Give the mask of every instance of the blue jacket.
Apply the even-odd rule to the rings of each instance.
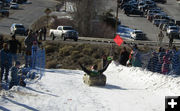
[[[6,50],[6,52],[3,48],[0,52],[1,63],[0,61],[1,65],[5,65],[11,67],[12,63],[12,58],[10,52],[9,54],[9,50]]]

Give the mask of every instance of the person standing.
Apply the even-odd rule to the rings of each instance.
[[[161,47],[162,46],[162,42],[164,37],[164,35],[162,31],[162,29],[158,35],[159,41],[159,46]]]
[[[172,47],[173,40],[174,38],[174,34],[170,33],[169,36],[169,47]]]
[[[0,35],[0,51],[3,47],[4,42],[3,35]]]
[[[11,66],[11,57],[10,53],[8,49],[8,44],[6,43],[3,44],[3,48],[0,52],[1,64],[1,79],[0,77],[1,81],[2,81],[4,73],[5,70],[5,78],[4,79],[7,83],[8,81],[9,69]]]
[[[45,42],[46,38],[47,29],[44,25],[43,29],[43,33],[44,39]]]
[[[14,35],[16,34],[12,35],[12,40],[9,40],[8,42],[9,46],[9,50],[12,57],[12,62],[15,61],[17,61],[17,51],[18,49],[20,54],[21,52],[21,43],[17,40],[16,39],[16,35]]]
[[[126,49],[126,47],[123,47],[121,52],[120,55],[119,63],[122,65],[126,66],[127,62],[129,58],[129,53]]]
[[[39,31],[39,40],[42,40],[43,28],[40,28]]]
[[[37,40],[36,38],[32,32],[33,31],[29,31],[28,34],[29,35],[25,38],[24,42],[26,50],[25,59],[25,65],[26,67],[31,66],[31,56],[32,46],[34,41],[38,41]]]
[[[169,69],[170,63],[170,58],[169,51],[166,51],[166,55],[163,56],[163,60],[162,69],[161,69],[163,74],[168,74],[170,71],[170,67]]]

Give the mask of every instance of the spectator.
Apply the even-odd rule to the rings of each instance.
[[[36,41],[33,42],[32,51],[32,68],[35,68],[36,67],[37,55],[36,53],[38,49],[38,45]]]
[[[119,63],[122,65],[126,66],[126,64],[129,58],[129,53],[126,49],[126,47],[123,47],[121,51],[120,56]]]
[[[159,49],[158,57],[158,61],[155,69],[155,72],[162,73],[162,70],[161,70],[163,62],[163,57],[166,53],[165,52],[165,48],[164,50],[161,46]]]
[[[170,58],[169,51],[166,51],[166,55],[163,56],[163,60],[162,69],[162,73],[164,74],[168,74],[170,71],[169,67],[170,63]]]
[[[12,34],[12,40],[10,40],[8,41],[10,48],[9,46],[10,49],[9,50],[12,57],[12,62],[15,61],[17,61],[17,57],[16,53],[17,55],[17,51],[19,48],[19,53],[21,53],[21,43],[17,40],[16,39],[15,33],[13,36]]]
[[[34,41],[37,41],[35,34],[32,33],[32,31],[29,31],[27,36],[24,41],[26,50],[25,61],[25,65],[26,67],[31,66],[31,56],[32,46]]]
[[[44,40],[46,40],[46,38],[47,28],[44,26],[43,28]]]
[[[159,46],[161,47],[162,46],[162,42],[164,37],[164,35],[162,31],[162,29],[158,35],[159,39]]]
[[[154,52],[153,51],[152,56],[149,61],[148,63],[148,67],[147,68],[149,71],[156,72],[156,66],[158,61],[158,57],[156,52]]]
[[[102,56],[102,60],[103,64],[102,62],[103,66],[104,68],[107,63],[107,56],[105,55]]]
[[[0,35],[0,51],[3,47],[4,42],[3,35]]]
[[[132,66],[132,61],[133,53],[134,53],[132,49],[129,55],[129,58],[126,64],[128,65],[126,66]]]
[[[39,31],[39,40],[42,40],[43,28],[40,28]]]
[[[0,52],[1,62],[1,78],[0,78],[2,82],[4,72],[5,70],[5,78],[4,79],[7,83],[8,81],[9,69],[11,66],[11,56],[8,49],[8,44],[6,43],[3,44],[3,48]]]
[[[179,50],[178,52],[176,46],[173,46],[172,53],[173,54],[172,57],[172,70],[176,72],[179,64],[180,63],[179,56]]]
[[[174,34],[170,33],[169,36],[169,47],[172,47],[173,40],[174,38]]]
[[[133,53],[132,51],[133,56],[131,57],[132,59],[132,66],[137,67],[142,67],[141,59],[140,54],[138,50],[138,48],[136,44],[132,47]]]

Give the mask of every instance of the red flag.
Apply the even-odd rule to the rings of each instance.
[[[119,46],[123,43],[123,39],[118,35],[116,35],[116,37],[114,39],[115,43]]]

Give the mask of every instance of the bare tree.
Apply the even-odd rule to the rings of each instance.
[[[94,4],[95,0],[76,0],[75,3],[76,7],[74,19],[77,23],[77,25],[76,23],[79,33],[80,31],[82,35],[90,36],[91,34],[91,29],[92,31],[91,27],[92,21],[95,17],[96,15],[95,9],[96,10],[94,6],[95,2]]]

